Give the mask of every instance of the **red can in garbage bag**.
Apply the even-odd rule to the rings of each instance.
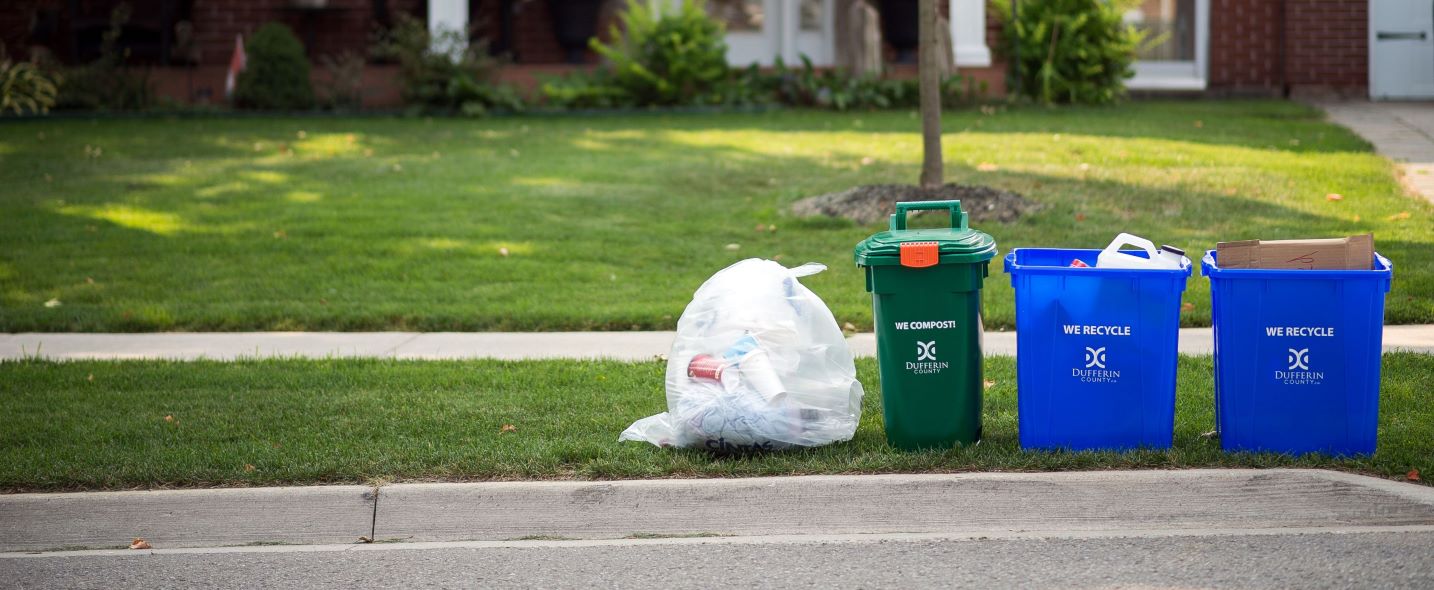
[[[700,354],[693,357],[689,363],[687,370],[687,374],[689,378],[707,380],[720,382],[722,378],[722,374],[726,364],[724,361],[713,356],[705,354]]]

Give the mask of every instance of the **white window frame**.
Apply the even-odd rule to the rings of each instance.
[[[949,24],[952,42],[953,62],[957,67],[988,67],[992,65],[992,54],[986,43],[986,0],[949,0]]]
[[[1204,91],[1208,86],[1209,5],[1209,0],[1196,0],[1195,10],[1196,28],[1196,55],[1194,61],[1137,61],[1132,65],[1135,72],[1134,77],[1126,81],[1126,87],[1133,90],[1154,91]]]

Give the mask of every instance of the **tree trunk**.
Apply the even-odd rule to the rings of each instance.
[[[941,140],[941,96],[942,60],[940,54],[940,37],[937,30],[939,19],[937,0],[920,0],[919,11],[919,65],[920,104],[923,134],[923,160],[920,182],[922,187],[932,188],[941,186],[944,181]]]

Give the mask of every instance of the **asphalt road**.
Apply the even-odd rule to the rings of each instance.
[[[33,588],[306,587],[359,588],[466,587],[761,588],[898,587],[1275,588],[1434,588],[1434,531],[1420,531],[1207,536],[1182,534],[1173,536],[962,539],[883,539],[850,541],[660,540],[612,544],[546,543],[541,546],[471,547],[444,545],[408,549],[401,545],[363,546],[364,550],[310,551],[302,547],[274,547],[240,551],[0,558],[0,587]]]

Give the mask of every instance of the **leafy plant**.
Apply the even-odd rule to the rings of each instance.
[[[268,23],[259,28],[245,45],[247,66],[238,76],[234,95],[235,105],[246,108],[277,110],[298,110],[313,107],[314,97],[310,76],[310,67],[302,44],[286,26],[278,23]]]
[[[612,45],[593,39],[590,46],[610,62],[612,81],[617,88],[630,96],[632,103],[642,105],[719,104],[723,97],[723,85],[729,78],[723,25],[709,16],[696,0],[684,0],[674,11],[658,11],[648,8],[643,0],[630,0],[620,17],[621,25],[612,27]]]
[[[565,76],[550,77],[543,80],[540,89],[543,96],[549,106],[565,109],[596,109],[629,107],[634,106],[634,98],[615,82],[609,70],[599,69],[592,72],[577,71]]]
[[[18,115],[30,113],[46,113],[55,105],[58,91],[59,76],[46,71],[34,63],[23,61],[17,62],[11,60],[3,44],[0,44],[0,115],[9,110]]]
[[[359,109],[362,105],[362,77],[366,63],[363,56],[351,51],[345,51],[337,56],[325,55],[320,60],[328,76],[328,81],[323,99],[324,106],[334,109]]]
[[[789,69],[779,58],[775,67],[775,75],[778,79],[775,90],[779,102],[790,105],[847,110],[866,110],[896,108],[914,108],[919,106],[919,86],[917,80],[895,80],[869,76],[853,75],[842,70],[832,69],[818,72],[809,59],[803,54],[801,69]],[[984,84],[970,86],[959,74],[943,79],[941,86],[944,104],[956,104],[968,102],[984,91]]]
[[[1145,34],[1122,21],[1123,12],[1134,4],[1134,0],[1018,0],[1017,13],[1013,18],[1010,4],[1004,0],[993,0],[991,6],[1003,23],[1005,39],[1016,46],[1002,48],[1008,59],[1018,65],[1018,88],[1021,93],[1044,103],[1080,103],[1103,104],[1117,101],[1125,95],[1124,79],[1133,76],[1132,63]]]
[[[380,36],[372,50],[376,56],[397,61],[400,67],[403,98],[414,110],[456,112],[477,116],[493,109],[520,110],[524,107],[522,98],[512,87],[498,83],[498,71],[503,62],[490,54],[487,39],[469,39],[465,31],[447,30],[432,34],[421,20],[401,14],[394,26]]]
[[[101,37],[100,57],[92,63],[66,70],[56,98],[56,108],[63,109],[107,110],[137,110],[146,108],[153,104],[154,96],[148,71],[127,66],[128,52],[119,50],[118,43],[125,24],[129,21],[131,10],[128,4],[122,2],[111,11],[108,27]]]

